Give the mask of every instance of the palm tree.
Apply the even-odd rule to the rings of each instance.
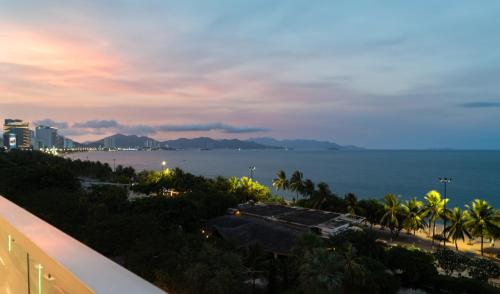
[[[483,251],[484,235],[488,232],[497,232],[500,228],[500,216],[494,208],[485,200],[475,199],[471,204],[471,206],[465,205],[469,210],[470,217],[465,221],[465,226],[470,229],[472,233],[481,237],[481,255],[483,255]]]
[[[269,268],[269,264],[271,260],[268,257],[265,250],[258,244],[257,244],[246,247],[244,253],[244,264],[246,265],[247,273],[251,276],[252,282],[252,293],[255,293],[256,280],[259,276],[266,275],[266,269]]]
[[[443,204],[443,208],[440,214],[440,217],[445,221],[444,223],[446,226],[443,227],[442,238],[443,236],[443,246],[446,247],[446,243],[448,240],[448,239],[444,231],[444,230],[446,227],[447,226],[446,221],[448,221],[452,216],[452,210],[451,210],[444,205]]]
[[[313,196],[315,189],[315,185],[310,179],[306,179],[303,183],[302,192],[303,196],[308,196],[309,198],[309,199]]]
[[[413,231],[414,235],[416,235],[416,231],[423,229],[427,226],[425,219],[427,213],[425,209],[423,209],[423,202],[419,201],[415,198],[405,202],[402,206],[405,215],[404,226],[409,232]]]
[[[353,290],[357,287],[361,287],[364,283],[364,279],[366,275],[364,267],[359,263],[359,259],[356,253],[357,253],[356,249],[352,244],[348,243],[346,247],[340,252],[341,259],[340,259],[343,265],[343,270],[347,293],[358,292]]]
[[[324,203],[328,201],[328,197],[330,197],[331,193],[330,188],[329,190],[328,184],[327,184],[323,182],[317,184],[317,189],[314,193],[313,197],[312,198],[312,208],[319,209],[321,208]]]
[[[298,195],[303,189],[303,174],[299,171],[295,171],[292,175],[290,179],[289,184],[291,191],[293,191],[297,193],[297,197],[298,199]]]
[[[237,177],[233,176],[231,177],[230,177],[228,182],[229,184],[229,186],[230,192],[236,192],[240,186],[240,181]]]
[[[281,190],[286,191],[289,187],[289,181],[287,180],[286,173],[282,170],[281,170],[276,173],[276,177],[277,178],[273,179],[272,185],[277,189],[275,190]]]
[[[358,203],[357,197],[352,193],[349,193],[345,195],[344,199],[347,205],[347,212],[353,215],[357,214],[355,212],[355,211],[357,207]]]
[[[394,230],[400,226],[400,221],[398,217],[400,214],[402,209],[401,206],[401,201],[398,197],[393,194],[388,194],[384,196],[384,213],[380,221],[381,224],[388,227],[391,232],[391,242],[393,238]]]
[[[428,192],[424,198],[427,202],[426,207],[426,213],[429,217],[429,231],[431,228],[430,224],[432,223],[432,245],[434,245],[435,231],[436,221],[444,214],[444,210],[445,206],[449,199],[441,199],[440,193],[434,190]]]
[[[364,217],[366,217],[366,220],[370,223],[370,227],[373,227],[374,224],[378,224],[380,221],[382,215],[383,207],[383,206],[380,201],[379,201],[375,199],[369,199],[365,200],[362,200],[358,202],[358,206],[364,213]]]
[[[466,222],[469,218],[469,215],[467,211],[462,211],[456,206],[449,215],[447,219],[450,223],[444,230],[446,238],[450,238],[454,241],[456,249],[458,252],[458,247],[457,243],[458,239],[465,241],[465,236],[472,238],[466,226]]]

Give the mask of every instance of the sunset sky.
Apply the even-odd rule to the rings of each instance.
[[[221,138],[240,138],[261,137],[318,139],[373,148],[500,148],[500,1],[279,1],[259,0],[237,1],[47,1],[0,0],[0,118],[21,118],[34,123],[55,125],[66,135],[80,141],[94,139],[117,132],[150,136],[160,139],[202,136]]]

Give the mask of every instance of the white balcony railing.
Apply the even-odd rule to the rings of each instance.
[[[84,294],[90,293],[107,294],[122,294],[126,293],[155,294],[165,293],[158,288],[69,236],[42,220],[4,198],[0,196],[0,294],[53,294],[57,293]]]

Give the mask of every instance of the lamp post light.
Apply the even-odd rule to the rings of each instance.
[[[164,172],[166,167],[167,163],[166,161],[162,161],[162,164],[161,162],[163,172]]]
[[[250,166],[249,168],[250,174],[250,178],[253,182],[254,172],[256,169],[256,167],[254,166]]]
[[[447,184],[451,182],[452,180],[453,179],[449,178],[443,177],[445,178],[439,178],[440,182],[444,185],[444,199],[445,199],[443,215],[444,217],[443,238],[444,246],[446,246],[446,238],[444,235],[444,230],[446,227],[447,220],[446,217],[446,208],[447,190]]]

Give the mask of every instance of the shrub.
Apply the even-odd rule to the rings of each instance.
[[[360,261],[362,265],[367,271],[365,285],[362,289],[361,293],[397,293],[400,287],[400,281],[398,277],[394,275],[387,272],[385,266],[380,262],[374,259],[367,257],[362,257]]]
[[[447,275],[450,275],[454,273],[460,274],[467,269],[467,265],[469,264],[469,258],[464,255],[448,249],[440,249],[433,253],[439,266],[444,270]]]
[[[498,278],[500,275],[500,266],[495,262],[481,258],[470,258],[462,254],[446,249],[439,249],[434,255],[439,265],[445,272],[448,276],[454,273],[460,274],[466,270],[472,278],[482,281],[486,281],[490,278]]]
[[[476,294],[474,293],[483,294],[494,294],[498,293],[498,289],[485,283],[478,280],[462,277],[454,277],[442,275],[436,275],[429,279],[425,284],[424,288],[428,291],[434,293],[461,293]]]
[[[472,278],[477,279],[482,281],[486,281],[490,278],[498,278],[500,275],[500,267],[497,263],[490,260],[485,259],[481,258],[471,258],[468,264],[469,275],[470,274]]]
[[[412,250],[397,246],[390,249],[387,253],[387,266],[394,271],[397,272],[401,271],[401,279],[403,286],[413,287],[417,287],[425,281],[438,274],[435,266],[433,257],[431,254],[415,249]]]

